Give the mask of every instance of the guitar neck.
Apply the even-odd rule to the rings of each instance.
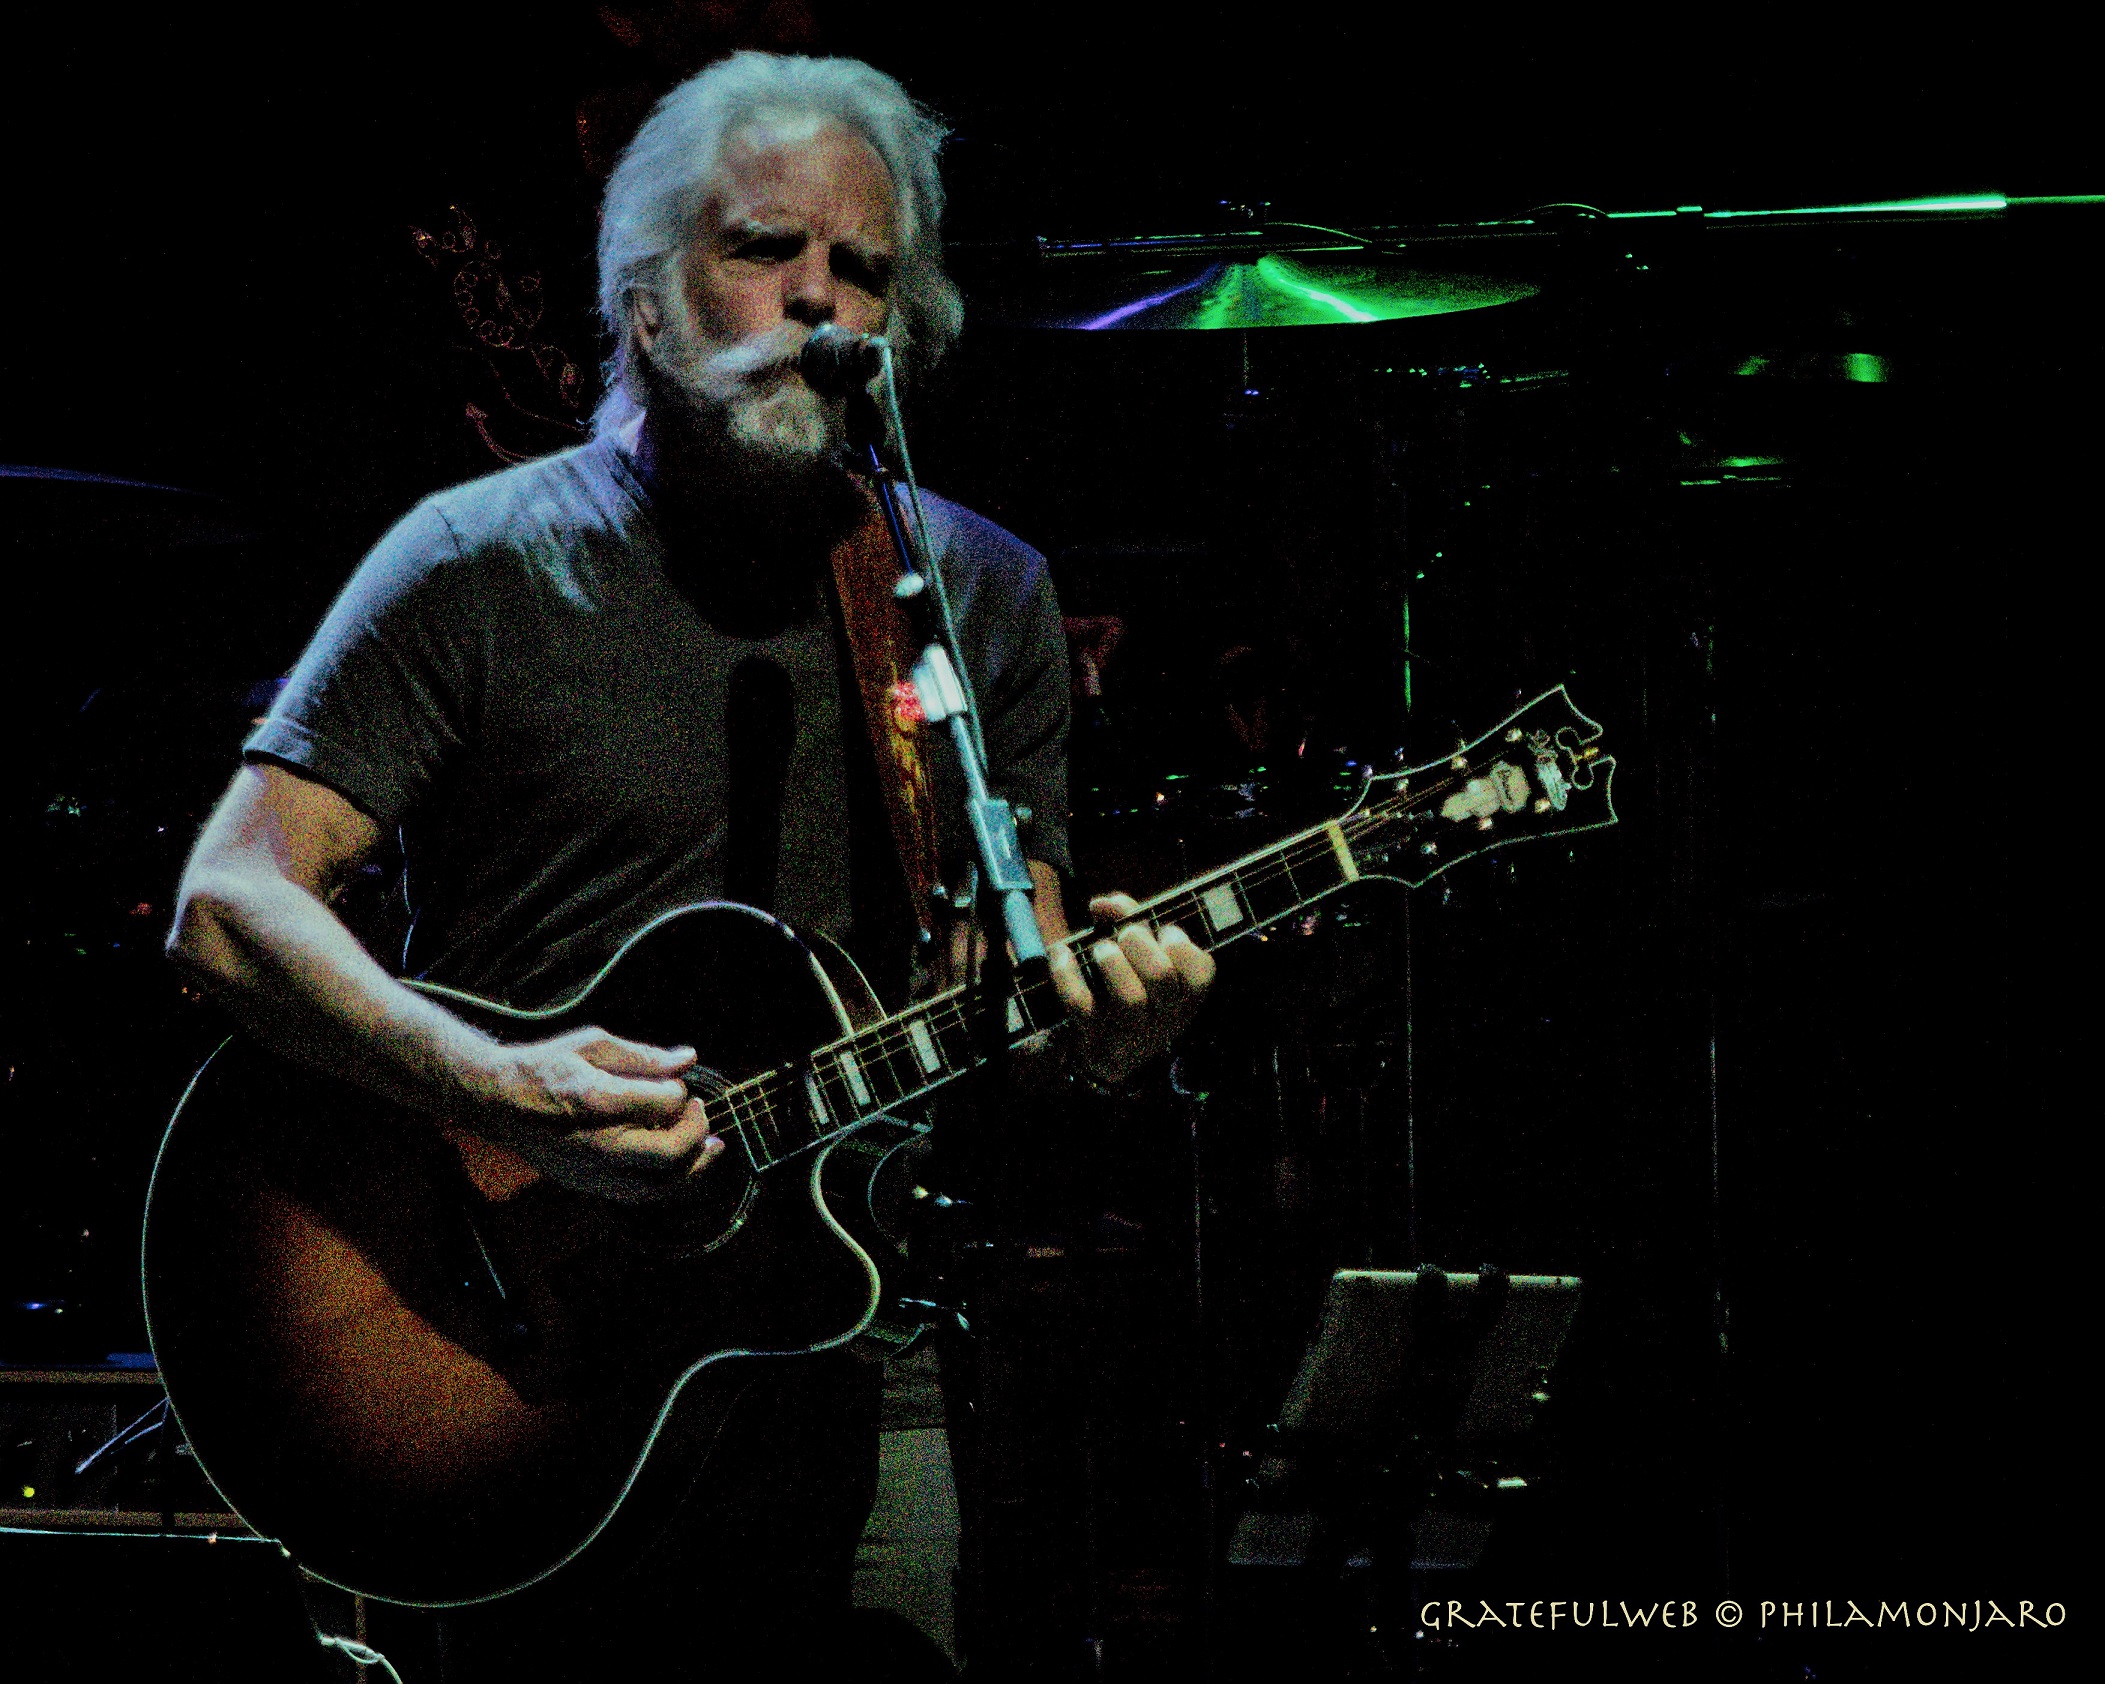
[[[1507,844],[1601,828],[1617,823],[1612,796],[1613,756],[1602,753],[1600,725],[1577,710],[1561,684],[1528,702],[1448,758],[1376,779],[1391,792],[1142,903],[1135,916],[1157,930],[1174,923],[1198,946],[1212,951],[1296,916],[1310,905],[1368,876],[1416,887],[1461,862]],[[987,1061],[989,1046],[1012,1045],[1063,1022],[1067,1014],[1047,976],[1025,978],[999,1001],[955,988],[815,1050],[805,1061],[742,1081],[718,1095],[716,1128],[741,1140],[756,1170],[795,1157],[879,1114],[923,1097]],[[1065,939],[1088,984],[1099,987],[1089,950],[1098,932],[1086,929]]]
[[[717,1131],[741,1140],[756,1170],[800,1154],[875,1116],[921,1098],[987,1062],[991,1026],[979,1014],[1001,1011],[999,1037],[1012,1046],[1064,1022],[1068,1015],[1049,977],[1041,973],[1021,979],[998,1005],[955,987],[825,1046],[797,1065],[765,1072],[727,1089],[716,1102],[730,1112]],[[1382,823],[1409,798],[1401,796],[1361,813],[1320,824],[1144,902],[1135,916],[1156,931],[1173,924],[1209,952],[1289,918],[1361,876],[1346,833]],[[1099,933],[1089,928],[1064,938],[1089,986],[1100,986],[1090,949]]]

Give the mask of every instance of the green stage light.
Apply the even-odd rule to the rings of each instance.
[[[1846,216],[1885,214],[1988,214],[2002,212],[2010,203],[2002,194],[1979,194],[1790,208],[1750,210],[1713,210],[1701,212],[1706,219],[1750,219],[1780,217]]]
[[[1296,278],[1281,260],[1271,255],[1259,259],[1256,268],[1258,276],[1267,285],[1308,300],[1336,312],[1344,320],[1355,322],[1370,322],[1378,319],[1375,314]]]

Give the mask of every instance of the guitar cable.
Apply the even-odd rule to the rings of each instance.
[[[405,1684],[399,1672],[383,1653],[364,1642],[354,1638],[318,1632],[317,1637],[322,1647],[335,1649],[342,1653],[361,1669],[376,1666],[383,1670],[392,1684]]]

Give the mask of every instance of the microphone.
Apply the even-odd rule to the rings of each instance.
[[[881,372],[886,342],[880,337],[858,333],[825,323],[815,329],[798,353],[797,366],[801,376],[816,391],[830,395],[855,395]]]

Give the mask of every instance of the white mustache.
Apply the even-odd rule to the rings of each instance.
[[[792,372],[811,330],[785,322],[729,347],[686,362],[682,372],[700,386],[714,391],[751,390],[775,383]]]

